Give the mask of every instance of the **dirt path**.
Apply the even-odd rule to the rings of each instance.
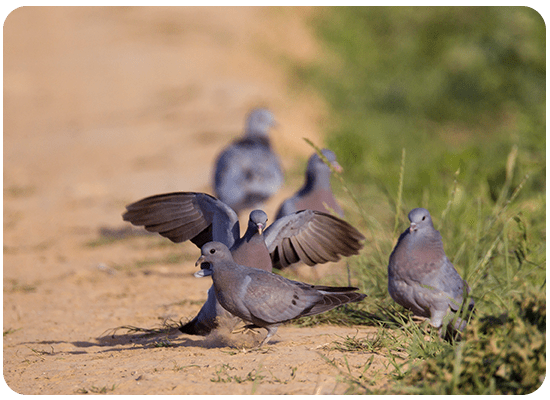
[[[189,244],[174,245],[161,238],[146,235],[110,242],[98,234],[102,227],[114,229],[126,227],[120,218],[126,204],[152,194],[181,190],[210,192],[211,167],[216,153],[242,130],[245,113],[252,107],[264,104],[273,110],[280,124],[272,137],[287,169],[312,151],[301,137],[307,137],[321,144],[319,127],[324,117],[323,104],[314,94],[291,88],[286,71],[289,61],[308,62],[320,51],[304,21],[309,9],[215,8],[108,8],[25,8],[14,11],[4,24],[4,260],[3,273],[4,378],[12,390],[24,394],[112,393],[117,394],[291,394],[342,393],[347,388],[323,357],[344,366],[344,355],[325,346],[340,336],[369,334],[370,329],[323,326],[316,328],[281,327],[269,347],[260,351],[239,351],[243,335],[216,334],[206,338],[183,335],[144,337],[132,334],[97,339],[119,325],[158,327],[163,320],[193,317],[206,297],[210,280],[193,278],[198,250]],[[370,355],[346,354],[350,366],[357,375]],[[280,200],[296,188],[288,185],[265,209],[272,216]],[[373,369],[384,375],[385,369],[377,357]]]

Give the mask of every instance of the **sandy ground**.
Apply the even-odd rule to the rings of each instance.
[[[171,191],[210,191],[211,170],[216,153],[242,131],[245,115],[252,106],[268,106],[278,118],[279,126],[273,133],[273,141],[287,171],[297,167],[312,151],[302,138],[307,137],[322,145],[321,128],[326,122],[326,108],[316,94],[292,85],[289,75],[290,62],[310,62],[321,53],[305,21],[313,9],[215,8],[21,8],[9,15],[4,25],[4,161],[3,356],[4,380],[13,391],[24,394],[66,394],[89,393],[138,394],[342,394],[347,387],[327,358],[344,369],[346,360],[353,374],[359,375],[370,354],[343,353],[331,349],[330,343],[348,335],[368,336],[370,328],[323,326],[311,328],[283,325],[266,349],[247,350],[249,335],[218,333],[205,338],[180,334],[150,336],[119,330],[114,337],[110,335],[118,326],[158,327],[167,319],[184,321],[194,316],[205,299],[211,280],[193,278],[198,251],[192,244],[175,245],[158,236],[135,236],[111,242],[100,234],[102,227],[114,230],[127,227],[120,217],[126,204],[146,196]],[[264,208],[271,216],[282,199],[297,189],[300,182],[294,179]],[[378,354],[370,370],[382,382],[387,372]]]

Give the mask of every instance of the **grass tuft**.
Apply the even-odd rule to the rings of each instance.
[[[545,334],[546,318],[546,298],[539,293],[530,293],[527,297],[518,294],[514,299],[514,305],[510,311],[497,316],[487,316],[471,322],[467,329],[465,339],[455,346],[446,347],[435,357],[426,359],[415,365],[403,380],[403,385],[414,385],[423,394],[528,394],[536,390],[543,382],[546,372]]]

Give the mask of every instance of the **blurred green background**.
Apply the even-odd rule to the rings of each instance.
[[[545,224],[546,218],[546,113],[546,27],[540,14],[527,7],[335,7],[322,9],[311,22],[329,56],[311,65],[294,67],[294,83],[296,88],[312,87],[319,91],[330,105],[330,125],[324,126],[328,146],[334,150],[345,171],[342,182],[334,185],[341,199],[347,198],[347,217],[368,233],[364,254],[354,261],[353,274],[368,297],[359,308],[369,315],[326,316],[335,319],[402,329],[406,338],[397,342],[397,347],[408,354],[406,365],[394,378],[402,384],[375,393],[469,394],[527,394],[538,388],[545,376],[546,242]],[[460,345],[426,341],[411,321],[403,329],[403,319],[392,325],[403,310],[387,294],[387,262],[397,237],[408,225],[407,213],[414,207],[427,207],[442,237],[446,254],[470,285],[477,311]],[[367,374],[359,378],[349,378],[353,393],[370,393]],[[356,351],[358,344],[349,338],[346,344]],[[388,350],[393,342],[385,340],[381,348]]]
[[[398,185],[401,151],[406,148],[406,169],[403,191],[405,209],[422,206],[444,209],[456,172],[460,168],[459,184],[466,193],[474,192],[486,202],[495,202],[501,194],[506,177],[506,160],[515,145],[518,149],[511,189],[528,173],[530,177],[519,197],[539,196],[545,192],[545,25],[540,15],[530,8],[482,7],[339,7],[324,9],[312,23],[333,57],[296,71],[297,81],[305,81],[319,89],[330,104],[336,124],[327,128],[329,146],[336,151],[347,172],[346,176],[354,182],[377,186],[384,191],[395,192]]]

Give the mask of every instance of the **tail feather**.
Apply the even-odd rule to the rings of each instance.
[[[206,320],[207,324],[198,320],[198,316],[192,320],[183,325],[178,328],[180,332],[187,334],[194,335],[199,335],[204,336],[208,335],[211,331],[217,327],[215,320],[209,321],[211,320]]]
[[[332,309],[341,305],[349,303],[356,302],[363,300],[367,296],[364,294],[350,291],[346,292],[330,292],[322,291],[323,295],[324,295],[322,299],[312,307],[299,316],[303,316],[314,315],[328,311]]]

